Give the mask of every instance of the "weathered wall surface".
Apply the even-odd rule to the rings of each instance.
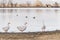
[[[36,33],[17,33],[19,34],[15,33],[11,34],[7,33],[1,33],[0,36],[0,40],[60,40],[60,32],[58,31],[59,32],[54,31],[56,32],[46,32],[38,33],[40,32]]]

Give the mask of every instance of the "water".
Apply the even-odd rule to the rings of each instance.
[[[18,30],[17,27],[18,26],[24,26],[24,23],[27,22],[26,28],[27,27],[25,31],[23,32],[35,32],[42,31],[43,24],[44,24],[46,28],[45,31],[49,31],[60,30],[60,10],[58,9],[0,9],[0,32],[4,32],[4,30],[2,28],[6,26],[7,26],[8,22],[10,22],[10,26],[9,24],[10,30],[9,28],[8,32],[22,32]]]

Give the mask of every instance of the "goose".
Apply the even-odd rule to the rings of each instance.
[[[9,26],[10,23],[8,23],[8,25],[4,27],[3,28],[3,29],[6,33],[8,31],[10,27]]]
[[[43,23],[42,31],[45,31],[46,27],[44,23],[44,20]]]
[[[17,26],[17,29],[22,32],[26,30],[27,27],[25,26]]]

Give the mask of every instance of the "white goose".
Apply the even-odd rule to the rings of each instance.
[[[25,22],[24,26],[17,26],[17,29],[22,32],[26,30],[27,26],[26,28],[27,22]]]
[[[44,20],[43,23],[42,31],[45,31],[46,27],[44,23]]]
[[[18,26],[17,29],[22,32],[26,30],[26,26]]]
[[[6,33],[9,29],[9,24],[11,23],[8,23],[8,26],[3,27],[3,29]]]

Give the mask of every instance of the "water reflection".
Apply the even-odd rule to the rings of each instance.
[[[60,10],[59,9],[0,9],[0,24],[1,26],[0,26],[0,32],[4,32],[3,29],[2,29],[4,26],[6,26],[7,23],[10,22],[11,24],[9,28],[10,28],[8,32],[11,32],[14,31],[14,32],[20,32],[19,30],[25,29],[22,26],[24,26],[25,24],[24,24],[26,22],[27,25],[26,25],[27,28],[26,28],[26,30],[24,30],[24,32],[36,32],[36,31],[43,31],[44,30],[44,31],[53,31],[53,30],[56,30],[57,29],[60,30],[59,26],[60,27]],[[19,28],[17,29],[17,26],[19,26]],[[21,25],[22,29],[20,28]],[[44,23],[43,23],[43,20],[44,20]],[[56,15],[58,15],[56,16]],[[20,29],[18,30],[18,29]]]
[[[34,10],[30,9],[0,9],[0,13],[6,13],[6,12],[10,13],[14,13],[15,11],[15,13],[20,12],[24,12],[22,11],[27,12],[33,11],[38,12],[49,11],[50,11],[54,10],[52,11],[56,12],[60,11],[60,10],[56,9],[32,9]]]
[[[20,12],[24,12],[22,11],[27,12],[33,11],[38,12],[49,11],[50,11],[54,10],[52,11],[56,12],[60,11],[60,10],[56,9],[32,9],[34,10],[30,9],[0,9],[0,13],[6,13],[6,12],[10,13],[17,12],[15,13]]]
[[[26,12],[30,12],[32,10],[30,9],[0,9],[0,13],[6,13],[6,12],[10,13],[14,13],[15,11],[15,13],[20,12],[24,12],[22,11]],[[39,12],[41,12],[43,10],[37,9],[38,10],[33,9],[32,11]]]

